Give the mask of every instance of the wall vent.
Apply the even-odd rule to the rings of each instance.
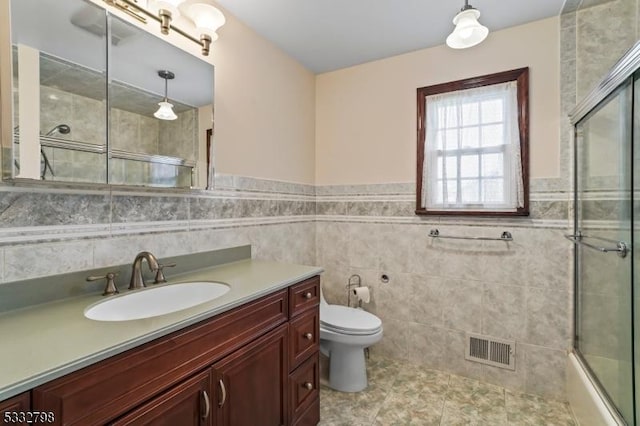
[[[511,341],[492,337],[474,334],[467,334],[466,345],[465,359],[468,360],[506,369],[515,370],[515,341]]]

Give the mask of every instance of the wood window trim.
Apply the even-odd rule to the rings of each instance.
[[[460,80],[424,87],[417,89],[417,158],[416,215],[495,216],[529,216],[529,68],[525,67],[508,71]],[[461,211],[428,209],[422,206],[422,185],[423,167],[425,154],[424,149],[424,143],[426,135],[426,96],[469,89],[509,82],[516,81],[517,85],[518,120],[519,128],[524,197],[524,206],[513,211],[469,210]]]

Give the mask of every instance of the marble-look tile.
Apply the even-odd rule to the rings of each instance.
[[[607,72],[622,55],[631,47],[636,40],[635,28],[636,8],[635,2],[621,0],[617,0],[579,10],[577,17],[577,57],[578,97],[583,98]],[[616,28],[620,31],[607,31],[611,28]]]
[[[525,342],[557,349],[565,349],[571,346],[571,323],[566,313],[573,302],[572,298],[568,292],[554,290],[535,288],[528,288],[526,296],[526,337]]]
[[[191,197],[189,199],[189,211],[191,220],[196,220],[217,219],[221,218],[221,214],[223,199],[217,198]]]
[[[383,337],[381,341],[372,347],[372,351],[381,356],[399,360],[407,360],[409,356],[407,349],[407,342],[408,338],[412,338],[410,329],[410,325],[403,322],[390,319],[386,319],[383,324]],[[436,349],[427,346],[426,339],[421,339],[425,341],[424,346],[433,351]],[[421,327],[414,327],[414,329],[419,328]]]
[[[350,264],[345,252],[349,243],[350,230],[351,224],[343,223],[338,223],[316,222],[316,239],[317,263],[327,268],[346,267]]]
[[[265,200],[245,199],[236,201],[239,203],[240,213],[240,217],[258,217],[279,216],[280,201],[276,200]]]
[[[526,289],[523,287],[486,284],[483,299],[482,329],[484,334],[502,338],[520,340],[526,338],[526,315],[522,314],[526,311]]]
[[[526,392],[533,394],[540,395],[546,398],[557,399],[565,398],[564,392],[564,388],[566,381],[566,361],[567,355],[565,350],[558,350],[529,345],[523,345],[526,351]]]
[[[530,204],[531,218],[537,219],[560,220],[568,220],[568,201],[532,201]]]
[[[504,402],[504,389],[500,387],[475,380],[452,375],[450,381],[443,412],[441,425],[489,424],[494,425],[507,425],[507,414]]]
[[[377,415],[373,424],[382,426],[395,425],[435,426],[440,425],[444,401],[444,395],[437,396],[414,394],[398,394],[393,390],[384,402]]]
[[[152,196],[114,195],[112,198],[112,223],[136,222],[141,221],[147,222],[152,221],[164,221],[187,220],[189,217],[189,199],[185,197]]]
[[[100,145],[106,145],[106,123],[105,119],[106,113],[106,102],[79,96],[73,96],[73,110],[70,137],[74,140]]]
[[[48,226],[94,224],[109,223],[109,194],[102,195],[82,194],[65,194],[46,192],[6,192],[0,191],[0,228],[8,228],[34,226]]]
[[[442,306],[443,312],[443,323],[444,327],[471,332],[480,333],[482,328],[482,322],[477,320],[482,317],[483,283],[476,281],[464,281],[447,279],[440,283],[443,290]]]
[[[129,151],[138,152],[144,152],[139,145],[139,115],[122,110],[112,108],[111,111],[113,115],[112,116],[111,141],[113,145],[113,148]]]
[[[381,249],[383,242],[381,236],[384,232],[387,225],[383,225],[363,223],[354,223],[349,228],[349,238],[347,244],[346,251],[350,266],[353,267],[375,269],[379,268],[379,262]]]
[[[347,202],[331,202],[321,201],[317,203],[316,207],[318,215],[345,215],[347,210]]]
[[[443,310],[448,308],[443,303],[443,286],[438,278],[434,277],[402,273],[389,274],[389,282],[376,285],[376,299],[377,313],[383,320],[390,319],[406,322],[411,322],[441,327],[443,323]]]
[[[88,240],[49,244],[27,245],[21,245],[4,248],[4,281],[8,282],[69,272],[89,269],[94,266],[92,245],[95,243]]]
[[[152,117],[140,116],[140,147],[142,151],[148,154],[158,154],[159,152],[158,148],[159,128],[159,120]]]
[[[245,228],[245,232],[251,243],[252,247],[252,254],[254,258],[289,263],[295,263],[311,265],[315,263],[315,229],[312,224],[306,223],[292,223],[290,224],[284,224],[260,226],[256,226]]]
[[[543,425],[575,425],[574,421],[566,403],[548,400],[536,396],[510,391],[488,383],[429,369],[407,362],[387,359],[374,353],[367,361],[367,371],[370,386],[363,392],[352,394],[337,392],[322,385],[320,393],[320,425],[381,425]]]
[[[207,229],[190,231],[190,244],[193,249],[198,252],[241,246],[250,244],[250,240],[245,229],[239,228],[230,228],[228,229]]]
[[[571,415],[570,408],[567,403],[546,400],[538,396],[506,390],[506,407],[509,424],[539,425],[560,426],[573,426],[577,424]]]
[[[278,215],[283,216],[291,216],[308,214],[307,202],[303,201],[283,200],[278,200]]]

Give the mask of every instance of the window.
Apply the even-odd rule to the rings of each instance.
[[[527,215],[528,209],[528,68],[515,70],[421,88],[417,89],[418,115],[417,214]]]

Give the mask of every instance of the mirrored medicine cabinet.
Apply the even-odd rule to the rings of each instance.
[[[213,65],[122,19],[88,0],[10,0],[11,31],[10,46],[0,46],[10,50],[11,72],[2,74],[11,76],[11,105],[12,115],[11,138],[3,138],[2,157],[3,179],[25,179],[48,182],[70,182],[180,188],[205,188],[212,168],[208,137],[213,124],[214,73]],[[159,102],[171,103],[168,115],[166,109],[159,113]]]

